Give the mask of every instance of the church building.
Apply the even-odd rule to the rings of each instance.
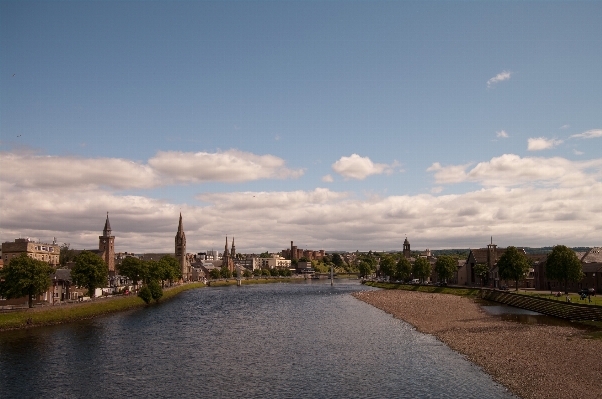
[[[115,236],[110,235],[112,234],[110,223],[109,220],[108,211],[103,231],[103,235],[99,237],[99,251],[98,253],[104,261],[108,267],[109,273],[111,276],[115,275],[115,253],[114,246]]]
[[[175,256],[178,260],[180,264],[182,276],[182,281],[187,281],[191,280],[192,276],[191,266],[186,253],[186,239],[183,227],[182,216],[180,212],[178,231],[175,237]]]

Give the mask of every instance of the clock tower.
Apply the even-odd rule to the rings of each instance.
[[[109,220],[108,211],[107,216],[102,236],[99,236],[99,249],[100,255],[105,262],[108,267],[109,272],[110,276],[115,274],[115,258],[114,243],[115,237],[110,234],[112,233]]]

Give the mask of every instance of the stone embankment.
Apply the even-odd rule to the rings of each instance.
[[[497,381],[522,398],[602,398],[602,340],[587,339],[587,332],[570,326],[533,325],[501,320],[499,317],[488,314],[469,298],[451,295],[395,290],[361,292],[353,294],[358,298],[415,326],[417,330],[433,335],[480,367]]]

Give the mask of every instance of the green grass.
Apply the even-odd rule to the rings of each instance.
[[[572,303],[585,305],[602,306],[602,296],[599,295],[590,297],[592,298],[590,303],[587,297],[585,300],[581,300],[578,294],[574,293],[569,293],[569,297]],[[553,295],[548,294],[538,293],[527,291],[519,291],[518,292],[512,291],[508,291],[513,293],[517,293],[521,295],[525,295],[554,300],[561,302],[566,302],[566,295],[561,295],[560,297],[556,297]]]
[[[13,311],[15,312],[0,313],[0,330],[15,329],[29,327],[63,323],[90,318],[115,312],[145,306],[144,301],[136,296],[133,295],[124,297],[104,300],[100,299],[92,302],[74,305],[50,306],[43,309]],[[164,294],[160,301],[161,302],[173,297],[184,291],[197,288],[204,287],[204,283],[191,283],[164,290]]]
[[[394,289],[430,293],[439,293],[456,295],[470,297],[476,297],[480,295],[480,289],[476,288],[463,288],[441,287],[426,285],[412,285],[388,283],[371,282],[367,282],[364,284],[374,287],[388,289]]]

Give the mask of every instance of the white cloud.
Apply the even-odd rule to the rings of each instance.
[[[438,187],[433,187],[430,191],[432,192],[430,193],[437,194],[442,192],[444,188],[441,186],[436,186]]]
[[[570,138],[583,138],[587,139],[594,138],[602,137],[602,129],[594,129],[581,133],[570,136]]]
[[[67,187],[107,186],[118,189],[133,188],[147,188],[159,186],[162,182],[156,172],[149,166],[124,159],[116,158],[93,158],[89,159],[69,156],[43,156],[27,153],[23,154],[3,152],[0,156],[0,179],[5,182],[12,182],[20,186],[29,187],[52,187],[57,189]]]
[[[285,167],[285,160],[272,155],[257,155],[236,150],[229,150],[224,152],[210,153],[204,152],[188,153],[173,151],[159,151],[154,158],[149,159],[148,163],[159,172],[178,182],[191,183],[199,183],[212,181],[229,182],[241,182],[262,179],[276,179],[297,178],[305,173],[302,169],[292,170]]]
[[[507,138],[510,136],[503,130],[496,132],[496,136],[499,138]]]
[[[332,182],[334,181],[333,177],[329,174],[328,174],[324,176],[323,175],[322,180],[324,182]]]
[[[480,247],[488,243],[491,235],[499,246],[512,245],[540,246],[561,243],[568,245],[598,245],[602,227],[600,198],[602,194],[602,183],[595,182],[580,187],[491,187],[460,194],[434,196],[429,194],[358,198],[348,193],[336,192],[321,188],[310,191],[205,193],[198,196],[204,205],[179,205],[140,196],[122,196],[112,194],[102,189],[68,193],[57,190],[35,188],[17,189],[8,183],[1,183],[0,210],[0,239],[8,241],[20,236],[36,237],[49,242],[55,236],[59,242],[69,242],[75,249],[96,248],[108,209],[118,251],[143,252],[173,252],[173,237],[177,229],[179,212],[182,212],[189,252],[198,252],[209,249],[222,249],[225,235],[234,236],[239,252],[279,251],[290,246],[291,239],[301,248],[335,250],[400,249],[407,233],[413,249],[463,247]]]
[[[585,154],[581,151],[574,149],[573,148],[573,153],[576,155],[582,155]]]
[[[301,169],[293,170],[286,168],[284,160],[273,155],[260,155],[234,150],[224,152],[208,153],[159,152],[145,164],[121,158],[85,158],[69,156],[45,156],[29,153],[20,153],[0,152],[0,180],[24,187],[46,187],[72,189],[89,188],[103,186],[115,189],[145,189],[180,183],[200,183],[212,181],[227,182],[241,182],[262,179],[276,179],[297,178],[305,172]]]
[[[561,125],[560,129],[566,129],[570,128],[570,125],[568,124],[566,124],[562,126]]]
[[[487,81],[487,87],[490,88],[497,83],[503,81],[510,79],[511,75],[511,72],[507,71],[503,71]]]
[[[562,140],[552,139],[548,139],[544,137],[537,138],[528,138],[528,151],[536,151],[548,149],[552,149],[563,142]]]
[[[602,159],[575,162],[561,157],[545,158],[529,157],[523,158],[513,154],[505,154],[499,157],[493,157],[491,161],[479,163],[471,169],[467,170],[472,164],[443,166],[436,162],[426,170],[435,173],[435,182],[439,184],[449,184],[467,182],[475,182],[485,186],[500,186],[504,187],[536,184],[568,186],[577,186],[593,184],[602,176]]]
[[[395,160],[391,165],[385,164],[373,163],[369,157],[362,157],[357,154],[353,154],[348,157],[343,156],[332,165],[332,169],[337,173],[347,179],[353,179],[362,180],[371,175],[384,173],[389,174],[393,172],[393,169],[399,165]]]

